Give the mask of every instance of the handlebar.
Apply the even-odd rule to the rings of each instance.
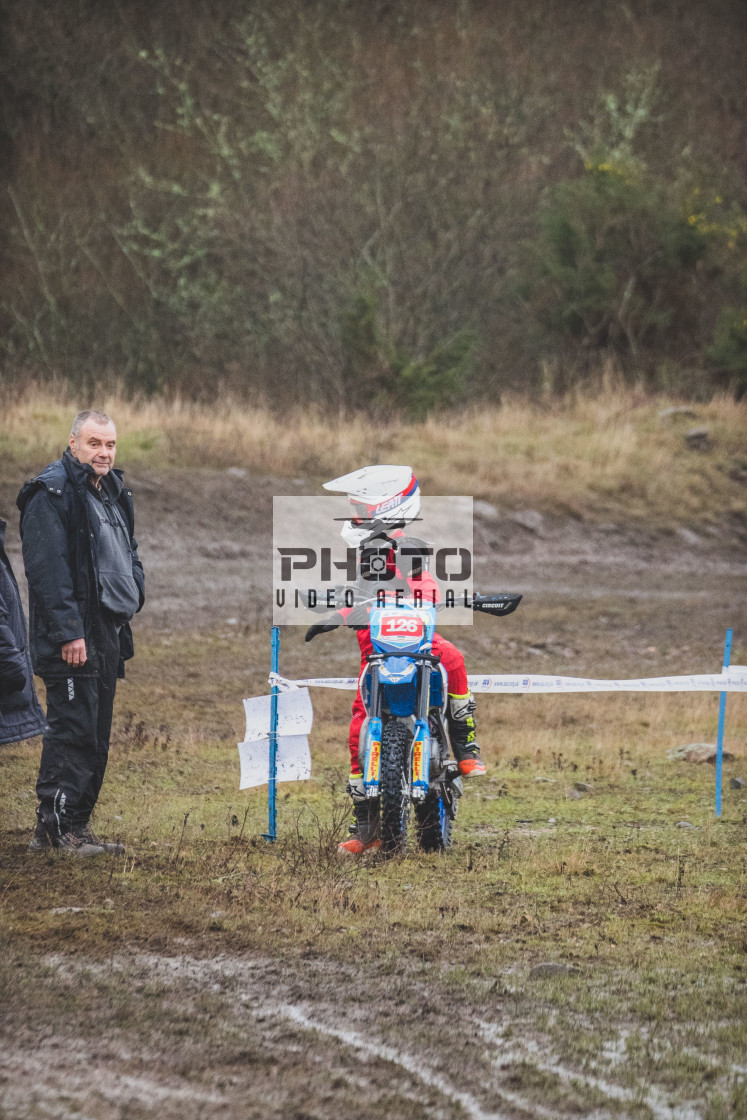
[[[354,605],[346,616],[337,609],[329,616],[327,623],[313,626],[308,629],[305,638],[307,643],[319,634],[330,632],[343,625],[355,629],[366,628],[369,623],[369,610],[381,604],[374,595]],[[509,615],[517,608],[523,597],[521,593],[496,593],[488,595],[479,595],[474,592],[472,602],[466,604],[466,608],[496,617]],[[431,605],[437,612],[446,608],[445,602]],[[321,611],[323,607],[316,607],[317,611]]]

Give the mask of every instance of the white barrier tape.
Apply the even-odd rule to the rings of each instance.
[[[357,690],[359,677],[335,678],[313,678],[293,680],[284,677],[278,674],[270,673],[268,682],[271,686],[276,684],[281,692],[291,689],[305,687],[323,687],[347,690]]]
[[[736,666],[717,674],[660,677],[623,680],[610,680],[519,674],[480,676],[468,676],[468,683],[472,693],[559,693],[582,692],[747,692],[747,666]],[[322,687],[356,691],[359,677],[315,678],[292,680],[270,673],[269,684],[276,684],[281,691],[303,687]]]
[[[469,676],[468,680],[471,690],[478,693],[559,693],[582,692],[642,692],[747,691],[747,668],[738,667],[733,670],[716,674],[611,680],[533,675]]]

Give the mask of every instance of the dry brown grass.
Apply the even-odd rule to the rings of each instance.
[[[376,422],[363,415],[345,418],[302,409],[281,416],[228,398],[208,407],[183,400],[131,400],[112,395],[93,403],[33,387],[3,403],[3,431],[0,435],[0,461],[30,473],[64,448],[73,412],[92,403],[115,416],[120,436],[120,462],[126,466],[239,468],[265,476],[319,480],[370,462],[411,461],[429,494],[467,493],[509,508],[528,507],[595,520],[620,518],[665,526],[689,521],[704,522],[731,515],[742,519],[747,511],[743,485],[747,474],[747,406],[724,395],[674,414],[662,415],[673,401],[610,385],[595,397],[578,394],[537,405],[520,398],[506,399],[502,407],[434,417],[422,423]],[[684,435],[693,426],[707,426],[710,442],[705,450],[690,450]]]

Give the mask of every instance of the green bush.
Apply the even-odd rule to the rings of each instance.
[[[694,329],[689,298],[696,269],[706,250],[705,237],[677,210],[663,185],[648,181],[631,167],[604,162],[585,171],[579,179],[563,181],[552,190],[541,215],[539,239],[532,252],[539,277],[535,297],[538,314],[551,333],[576,340],[584,347],[603,348],[640,359],[647,348],[664,351]]]
[[[730,373],[732,385],[738,386],[742,368],[741,329],[735,312],[721,310],[734,296],[739,245],[747,230],[738,202],[712,186],[723,173],[696,167],[686,150],[674,168],[657,167],[649,139],[658,122],[659,65],[632,71],[622,83],[622,94],[606,93],[591,118],[566,136],[584,166],[547,189],[540,209],[536,237],[527,247],[527,263],[513,284],[543,332],[541,347],[562,371],[556,379],[561,390],[573,379],[592,373],[600,364],[599,355],[610,356],[636,379],[645,376],[652,385],[697,396],[706,395]],[[711,377],[704,370],[703,357],[710,361]],[[704,351],[705,343],[715,330],[715,341]],[[696,184],[711,179],[708,189]]]
[[[458,405],[468,394],[470,375],[474,367],[477,338],[472,330],[462,329],[450,337],[439,341],[423,357],[415,357],[404,348],[391,342],[381,327],[377,293],[373,291],[358,294],[340,320],[340,340],[344,357],[346,399],[352,406],[367,408],[383,414],[395,413],[415,419],[422,418],[434,409]]]
[[[740,398],[747,392],[747,305],[741,309],[729,307],[723,309],[717,322],[713,344],[706,349],[706,357],[720,375],[724,375],[732,391]]]

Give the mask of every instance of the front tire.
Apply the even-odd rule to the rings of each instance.
[[[418,844],[425,852],[441,852],[447,849],[451,843],[452,816],[441,792],[437,789],[431,789],[422,803],[415,805]]]
[[[412,733],[405,725],[394,718],[385,723],[382,732],[380,792],[380,831],[383,854],[391,855],[404,849],[409,813],[409,764]]]

